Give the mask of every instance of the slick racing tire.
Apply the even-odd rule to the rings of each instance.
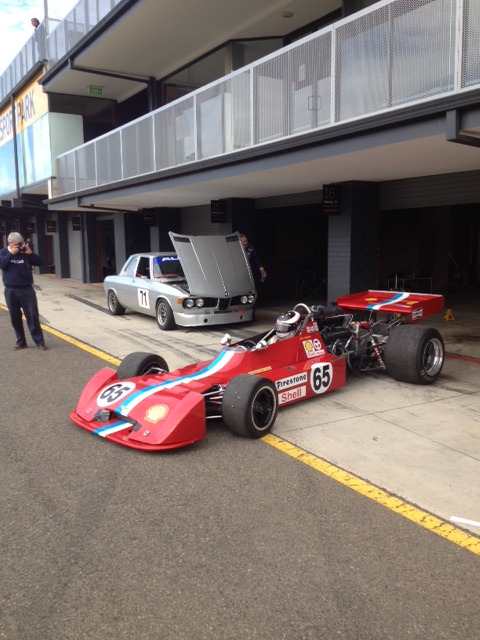
[[[120,303],[116,294],[114,290],[109,290],[107,296],[107,302],[108,308],[111,314],[119,316],[124,314],[126,310]]]
[[[176,324],[174,317],[173,312],[169,304],[165,299],[161,298],[158,302],[156,308],[156,317],[157,323],[160,329],[165,331],[175,329]]]
[[[121,380],[139,376],[143,376],[151,374],[156,374],[169,371],[168,365],[162,357],[155,354],[152,354],[140,352],[135,352],[126,356],[122,361],[117,370],[117,377]]]
[[[387,373],[398,381],[425,385],[433,383],[441,372],[444,362],[444,343],[440,334],[436,329],[427,327],[407,325],[401,325],[391,331],[385,346],[384,357]]]
[[[231,380],[227,386],[222,401],[222,415],[224,423],[228,429],[238,436],[260,438],[270,431],[275,421],[278,408],[278,395],[274,384],[265,378],[248,375],[239,375]]]

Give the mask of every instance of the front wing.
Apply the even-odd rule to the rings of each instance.
[[[186,390],[180,387],[157,390],[152,387],[152,393],[148,393],[148,378],[136,378],[126,381],[119,381],[115,372],[108,368],[104,368],[95,375],[86,386],[75,409],[70,414],[71,421],[94,434],[121,445],[147,451],[158,451],[178,448],[192,444],[204,438],[206,433],[205,402],[203,395],[192,390]],[[122,402],[130,393],[134,397],[135,388],[143,391],[141,400],[126,416],[122,415]]]

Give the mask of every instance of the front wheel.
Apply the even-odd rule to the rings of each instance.
[[[176,324],[174,317],[173,312],[168,302],[164,299],[160,299],[157,304],[156,311],[156,319],[158,325],[161,330],[170,330],[175,329]]]
[[[244,437],[260,438],[270,431],[275,421],[278,408],[278,396],[274,383],[264,378],[248,375],[239,375],[231,380],[226,388],[222,401],[222,418],[228,429],[237,435]]]
[[[108,308],[111,314],[119,316],[124,314],[126,310],[120,303],[118,299],[117,295],[114,290],[109,290],[107,296],[107,300]]]
[[[425,385],[433,383],[441,372],[444,362],[444,342],[438,330],[427,327],[407,325],[401,325],[392,330],[385,344],[384,357],[387,373],[399,381]]]
[[[135,352],[126,356],[122,361],[117,370],[117,377],[121,380],[139,376],[143,376],[151,374],[156,374],[169,371],[168,365],[162,357],[155,354],[152,354],[140,352]]]

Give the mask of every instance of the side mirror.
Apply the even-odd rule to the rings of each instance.
[[[230,346],[231,342],[231,336],[227,333],[222,337],[221,341],[221,345],[224,346]]]

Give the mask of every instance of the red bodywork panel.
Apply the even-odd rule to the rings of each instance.
[[[343,309],[347,311],[375,311],[409,316],[411,323],[417,322],[428,316],[432,315],[442,310],[444,306],[444,297],[441,295],[391,291],[369,290],[368,291],[344,296],[337,299],[337,304]]]
[[[334,390],[346,384],[346,360],[328,354],[315,322],[308,322],[300,335],[270,344],[265,349],[249,351],[234,345],[224,348],[214,360],[190,365],[170,373],[143,376],[119,381],[115,371],[104,367],[87,384],[74,411],[69,415],[75,424],[106,439],[131,448],[151,451],[178,448],[191,444],[205,437],[206,427],[206,407],[204,394],[218,387],[224,388],[235,377],[242,374],[256,375],[270,380],[276,384],[280,407]],[[107,422],[98,419],[101,411],[107,412]]]

